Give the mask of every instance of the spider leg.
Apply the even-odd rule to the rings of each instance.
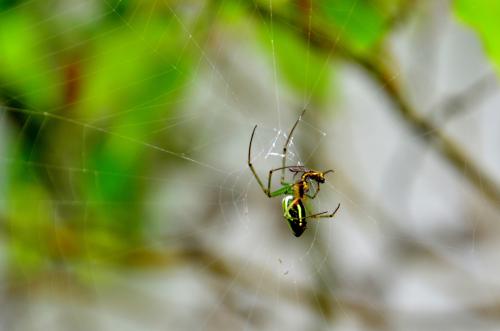
[[[314,194],[311,196],[307,194],[305,195],[307,196],[311,199],[314,199],[316,197],[320,190],[320,184],[319,182],[315,182],[317,183],[317,188]],[[332,172],[333,174],[334,170],[328,170],[324,172],[323,171],[323,175],[324,175],[331,172]]]
[[[290,213],[288,212],[297,204],[300,199],[301,198],[294,198],[294,199],[290,204],[286,211],[286,213]],[[305,217],[301,219],[305,219],[308,217]]]
[[[254,176],[262,190],[269,198],[273,197],[278,196],[283,194],[289,190],[289,186],[285,186],[273,192],[271,190],[271,181],[273,172],[282,169],[281,167],[279,168],[273,169],[269,171],[267,189],[264,185],[262,181],[256,172],[251,161],[251,149],[255,132],[258,125],[255,125],[254,129],[253,129],[249,145],[248,154],[248,158],[247,163]],[[293,166],[288,166],[284,168],[290,168]],[[282,185],[285,185],[287,183],[282,182]]]
[[[297,166],[286,166],[284,167],[280,167],[272,169],[269,171],[268,182],[268,188],[270,188],[271,179],[272,175],[274,172],[279,170],[293,168]],[[287,184],[284,180],[284,178],[281,179],[281,184],[283,185]]]
[[[302,172],[306,172],[310,170],[310,169],[305,167],[305,166],[298,165],[296,166],[290,166],[289,168],[291,172],[299,173]]]
[[[308,195],[308,196],[310,199],[314,199],[316,197],[320,190],[320,185],[321,184],[317,183],[317,187],[315,193],[311,196]]]
[[[293,166],[289,167],[290,172],[294,173],[293,174],[293,178],[295,181],[295,179],[300,173],[304,174],[305,172],[309,171],[309,169],[303,166]]]
[[[289,144],[294,131],[305,112],[307,110],[305,109],[304,109],[297,119],[290,132],[285,143],[284,148],[283,146],[282,167],[281,182],[284,182],[285,176],[286,162],[286,158]]]
[[[262,190],[268,197],[271,197],[269,189],[270,188],[266,189],[263,184],[261,180],[257,174],[251,162],[251,149],[254,136],[257,126],[256,124],[252,132],[248,151],[248,159],[247,163],[254,176]]]
[[[335,210],[331,213],[329,214],[325,214],[328,212],[326,211],[319,213],[318,213],[304,217],[304,219],[311,218],[311,219],[326,218],[331,218],[335,216],[340,207],[340,203],[339,203]]]

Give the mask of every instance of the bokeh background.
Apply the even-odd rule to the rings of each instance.
[[[252,0],[211,0],[189,1],[163,0],[2,0],[0,4],[0,330],[496,330],[500,328],[500,93],[497,78],[500,61],[500,3],[483,0]],[[333,169],[317,198],[307,203],[310,213],[333,209],[342,203],[335,219],[310,222],[303,236],[295,239],[282,217],[280,198],[267,199],[246,165],[249,139],[254,124],[258,124],[251,158],[262,179],[281,162],[282,145],[302,109],[307,109],[291,141],[288,163],[320,170]]]

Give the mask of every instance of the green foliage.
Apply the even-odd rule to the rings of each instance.
[[[319,13],[317,18],[324,27],[326,31],[331,31],[332,38],[340,40],[357,52],[363,53],[367,52],[378,43],[387,31],[385,23],[391,13],[377,1],[340,0],[336,1],[319,1],[315,10]]]
[[[498,37],[500,34],[500,26],[499,22],[500,12],[500,2],[493,0],[454,0],[454,10],[457,16],[464,22],[470,26],[475,30],[485,46],[486,51],[488,55],[492,60],[498,73],[500,70],[500,38]]]
[[[148,191],[140,177],[148,175],[159,156],[147,144],[158,145],[165,119],[177,112],[176,103],[183,94],[186,83],[191,77],[196,51],[181,19],[164,7],[156,7],[153,2],[120,1],[118,10],[103,9],[105,14],[83,24],[68,26],[66,15],[56,14],[49,16],[35,3],[11,8],[0,16],[0,89],[8,102],[7,106],[16,106],[8,114],[17,131],[11,138],[8,158],[16,162],[9,163],[8,174],[6,219],[10,240],[8,252],[12,270],[32,275],[47,269],[60,259],[79,267],[84,259],[119,262],[134,245],[143,246],[143,234],[147,223],[143,216],[144,208],[143,200]],[[164,148],[176,148],[167,138]]]
[[[18,4],[19,4],[20,0],[0,0],[0,11],[6,10]]]
[[[47,38],[44,29],[46,24],[37,24],[36,19],[32,13],[21,10],[9,10],[8,12],[0,15],[0,82],[4,88],[14,91],[14,96],[23,100],[26,104],[40,107],[36,109],[46,109],[52,107],[58,103],[62,97],[60,86],[62,82],[62,76],[60,70],[54,70],[53,66],[55,58],[53,51],[49,46],[38,42]]]

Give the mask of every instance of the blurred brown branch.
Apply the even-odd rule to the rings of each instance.
[[[443,101],[434,106],[429,113],[430,118],[443,123],[448,121],[455,117],[479,107],[477,106],[494,93],[498,89],[497,77],[492,72],[481,77],[465,88],[456,93],[451,95]]]
[[[382,60],[387,59],[381,47],[378,54],[370,53],[369,57],[357,54],[346,45],[342,43],[341,38],[333,38],[320,27],[313,24],[304,29],[294,29],[290,27],[300,27],[303,23],[298,19],[287,16],[275,10],[271,13],[269,8],[257,4],[256,11],[261,18],[273,19],[273,24],[279,24],[295,33],[307,43],[316,51],[324,54],[330,59],[332,54],[354,63],[363,68],[367,73],[378,85],[382,87],[393,106],[392,108],[406,124],[409,129],[413,130],[420,139],[439,154],[453,168],[497,208],[500,208],[500,188],[491,176],[484,171],[455,141],[442,132],[440,128],[417,111],[406,99],[398,80],[396,80],[397,73],[390,69],[395,65],[386,63]],[[397,22],[392,20],[389,22]]]

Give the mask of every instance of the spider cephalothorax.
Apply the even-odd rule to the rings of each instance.
[[[305,109],[295,123],[291,130],[283,147],[282,162],[282,167],[276,168],[269,171],[268,179],[266,188],[256,172],[251,162],[251,148],[253,139],[257,125],[253,129],[249,145],[248,156],[248,165],[262,190],[269,198],[284,195],[285,195],[282,201],[283,213],[285,219],[288,223],[295,236],[299,237],[305,230],[307,226],[306,219],[325,218],[330,218],[334,216],[340,207],[340,203],[332,213],[322,212],[310,215],[307,215],[303,202],[306,198],[314,199],[320,191],[320,184],[325,183],[325,175],[334,170],[329,170],[322,172],[309,169],[299,165],[295,166],[286,166],[287,148],[294,130],[298,124],[305,111]],[[281,181],[282,187],[274,191],[271,190],[271,184],[272,174],[281,169]],[[301,178],[294,183],[289,183],[285,182],[285,172],[286,168],[294,174],[294,179],[297,174],[302,173]],[[313,195],[309,195],[312,182],[316,182],[316,188]]]

